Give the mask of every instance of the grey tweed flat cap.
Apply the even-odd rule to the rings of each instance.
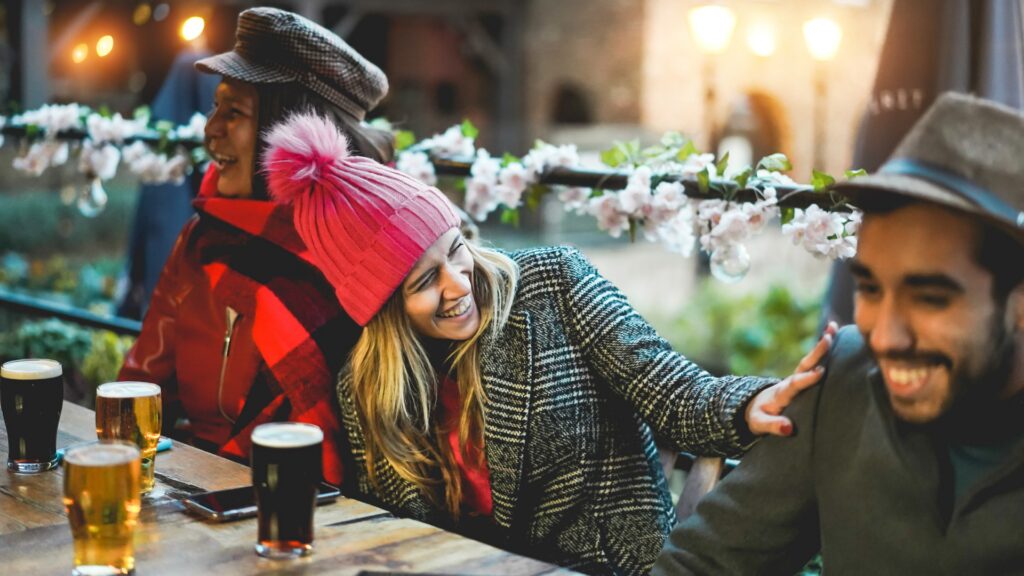
[[[360,120],[382,100],[388,90],[387,78],[377,66],[367,60],[331,31],[297,14],[273,8],[255,7],[244,11],[239,15],[234,50],[200,60],[195,65],[198,70],[250,83],[298,83],[330,101]]]

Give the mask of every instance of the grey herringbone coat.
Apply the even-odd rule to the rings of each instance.
[[[500,546],[590,573],[645,574],[651,567],[676,519],[653,441],[700,454],[735,454],[745,448],[734,423],[741,422],[744,404],[771,381],[755,378],[714,378],[673,350],[628,304],[625,297],[576,251],[569,248],[545,248],[510,253],[522,271],[511,317],[502,332],[490,336],[481,351],[482,378],[487,398],[484,440],[493,498],[493,517]],[[426,521],[437,521],[439,515],[413,485],[401,479],[390,465],[382,464],[377,488],[367,480],[363,435],[346,374],[339,381],[339,403],[355,463],[358,489],[397,511]]]

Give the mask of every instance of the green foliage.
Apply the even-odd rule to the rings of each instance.
[[[518,209],[509,208],[505,208],[502,212],[500,217],[500,221],[505,224],[510,224],[515,227],[518,227],[520,222],[520,214]]]
[[[472,122],[468,119],[464,119],[460,127],[462,135],[468,138],[474,139],[479,135],[479,131]]]
[[[846,170],[844,174],[847,179],[853,179],[862,176],[867,175],[867,171],[864,169],[853,169],[851,170]]]
[[[81,364],[81,371],[86,381],[94,385],[117,380],[117,376],[126,355],[134,343],[134,338],[127,336],[120,336],[109,331],[101,330],[92,332],[91,345]]]
[[[782,377],[790,374],[800,360],[815,342],[820,310],[819,302],[804,302],[797,299],[784,286],[774,285],[758,295],[730,296],[723,292],[721,286],[708,279],[702,286],[693,300],[680,317],[672,334],[668,336],[678,350],[710,369],[737,374],[752,374]]]
[[[792,207],[783,207],[780,209],[781,213],[780,220],[782,225],[787,224],[793,220],[795,216],[795,209]]]
[[[9,333],[0,337],[0,359],[9,359],[33,357],[54,359],[63,365],[67,379],[80,372],[91,390],[99,384],[116,380],[126,354],[134,343],[134,337],[119,336],[109,331],[84,328],[74,324],[55,319],[46,320],[25,322]]]
[[[396,153],[397,152],[404,150],[415,144],[416,138],[413,132],[406,130],[396,130],[394,132]]]
[[[49,319],[40,321],[26,322],[22,324],[11,334],[5,336],[0,344],[0,354],[5,358],[48,358],[56,360],[66,367],[80,365],[91,348],[92,336],[89,330],[55,319]]]
[[[707,194],[710,188],[710,180],[711,178],[709,170],[713,168],[710,164],[706,166],[696,174],[697,182],[699,191],[703,194]]]
[[[758,162],[757,169],[761,169],[778,172],[785,172],[792,169],[792,164],[784,154],[780,153],[776,153],[764,157]]]
[[[835,179],[831,175],[817,170],[812,170],[812,185],[815,192],[822,192],[835,183]]]

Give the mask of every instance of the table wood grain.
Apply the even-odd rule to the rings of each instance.
[[[249,485],[252,481],[248,467],[177,442],[171,450],[156,454],[156,487],[151,495],[144,497],[135,539],[137,573],[146,575],[215,574],[222,576],[256,574],[355,574],[396,573],[544,575],[572,573],[559,567],[510,553],[414,520],[398,518],[379,508],[347,497],[317,508],[314,518],[314,554],[298,560],[268,560],[255,555],[256,522],[254,518],[225,523],[206,522],[187,513],[179,500],[190,493]],[[0,476],[0,565],[4,574],[69,574],[72,566],[72,540],[62,503],[62,469],[31,475],[15,474],[5,469]],[[61,415],[58,448],[96,439],[93,411],[66,402]],[[0,456],[6,464],[7,444],[6,430],[0,427]]]

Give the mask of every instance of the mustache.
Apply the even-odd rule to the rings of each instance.
[[[942,365],[948,368],[952,368],[953,362],[948,356],[937,352],[919,351],[913,349],[904,351],[884,351],[870,350],[877,360],[888,360],[892,361],[913,363],[936,364]]]

